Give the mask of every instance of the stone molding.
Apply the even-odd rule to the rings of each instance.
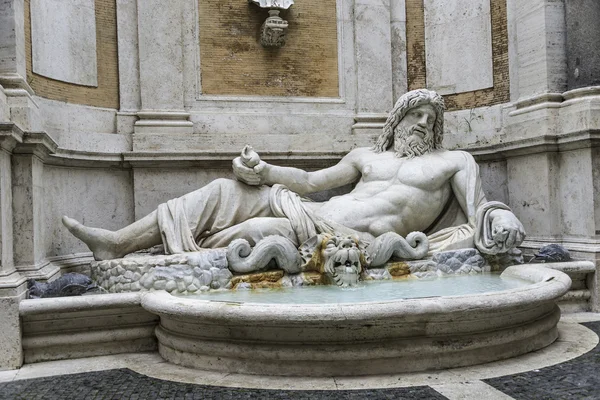
[[[6,89],[4,90],[11,89],[21,89],[26,91],[30,96],[35,94],[33,90],[24,77],[16,73],[6,73],[4,74],[0,74],[0,84]]]
[[[28,363],[51,360],[133,352],[156,351],[156,340],[153,332],[157,322],[157,316],[143,310],[140,305],[140,296],[137,292],[96,296],[86,296],[28,300],[22,300],[18,307],[22,322],[24,362]],[[56,326],[68,334],[56,334]],[[86,312],[86,318],[81,318],[81,312]]]
[[[137,134],[193,134],[193,122],[189,120],[190,114],[186,112],[178,111],[139,111],[137,114],[139,120],[134,123],[134,133]],[[135,135],[134,137],[134,147],[135,145]]]
[[[16,124],[9,122],[0,122],[0,148],[5,151],[12,152],[15,147],[19,144],[23,142],[23,132]]]
[[[45,132],[25,132],[23,136],[23,141],[14,149],[13,154],[31,154],[43,160],[47,159],[49,155],[54,154],[58,148],[58,144]]]

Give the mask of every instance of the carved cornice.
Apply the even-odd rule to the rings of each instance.
[[[113,167],[128,169],[133,167],[144,168],[179,168],[196,167],[216,169],[230,169],[232,160],[239,155],[239,151],[217,152],[204,151],[186,152],[127,152],[113,153],[91,152],[62,149],[58,148],[54,154],[50,154],[44,161],[48,165],[66,166],[92,168],[109,168]],[[343,152],[260,152],[261,158],[265,161],[279,165],[310,169],[324,168],[336,164],[347,153]]]
[[[55,153],[58,148],[58,144],[45,132],[24,132],[22,143],[18,144],[13,151],[14,154],[29,154],[34,155],[43,160],[47,159],[49,155]]]
[[[239,151],[222,152],[196,151],[198,152],[137,152],[123,153],[123,159],[129,164],[134,167],[199,167],[221,169],[229,169],[234,158],[239,156]],[[338,162],[345,154],[344,152],[261,152],[260,155],[262,160],[282,166],[292,166],[300,168],[323,168],[333,165]]]
[[[0,148],[5,151],[12,152],[16,145],[22,142],[24,133],[16,124],[8,122],[0,122]]]
[[[586,130],[578,132],[571,132],[556,136],[544,135],[531,138],[521,139],[485,146],[480,146],[476,148],[465,148],[479,161],[495,161],[513,157],[522,156],[540,153],[569,151],[586,148],[596,147],[600,147],[600,129],[596,130]]]
[[[6,74],[0,74],[0,84],[6,89],[22,89],[26,91],[31,95],[35,94],[31,86],[27,83],[26,79],[19,74],[15,73],[8,73]]]

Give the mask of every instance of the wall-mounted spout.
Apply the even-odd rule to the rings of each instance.
[[[279,16],[280,10],[286,10],[294,4],[294,0],[247,0],[252,3],[253,3],[262,8],[269,8],[269,16],[265,21],[261,27],[261,33],[260,42],[263,47],[274,47],[279,48],[285,46],[286,35],[288,26],[288,22]]]

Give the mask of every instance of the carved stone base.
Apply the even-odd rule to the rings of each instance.
[[[259,257],[266,270],[241,274],[232,274],[227,258],[228,249],[220,248],[175,255],[161,255],[135,254],[122,259],[91,262],[92,277],[98,285],[109,292],[131,292],[149,290],[165,290],[172,294],[192,294],[217,289],[252,289],[332,284],[331,279],[326,273],[315,271],[306,271],[298,273],[289,273],[279,268],[275,262],[267,263],[271,256]],[[423,278],[447,275],[473,274],[491,271],[490,266],[476,249],[464,249],[438,253],[430,260],[402,261],[391,261],[378,268],[362,269],[361,280],[385,280],[401,278]]]
[[[120,259],[91,262],[92,276],[99,286],[112,293],[119,292],[133,292],[143,290],[165,290],[172,294],[181,294],[202,292],[210,289],[231,288],[232,273],[228,270],[225,249],[215,249],[206,251],[172,255],[141,255],[137,254]]]

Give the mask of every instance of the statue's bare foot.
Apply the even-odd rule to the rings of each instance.
[[[87,227],[80,223],[74,219],[64,216],[62,219],[63,225],[76,237],[85,243],[93,253],[95,259],[98,261],[119,258],[125,255],[118,251],[118,242],[116,233],[108,230]]]

